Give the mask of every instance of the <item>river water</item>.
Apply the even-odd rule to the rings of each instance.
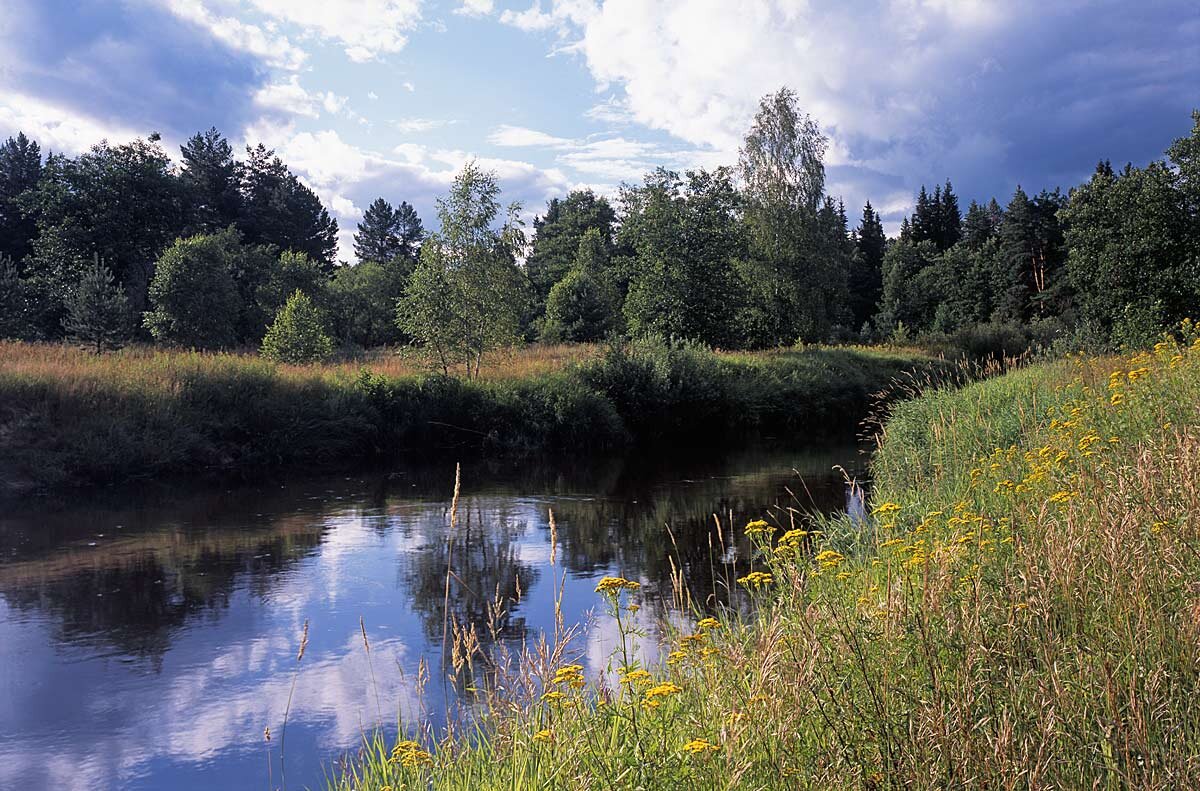
[[[234,488],[143,487],[0,505],[0,789],[227,789],[280,787],[280,732],[291,692],[283,765],[288,788],[322,787],[335,762],[380,723],[394,732],[397,718],[442,725],[464,687],[441,671],[450,502],[454,479],[453,461],[406,470],[294,480]],[[694,600],[700,607],[746,606],[720,582],[723,560],[741,569],[748,551],[744,543],[713,551],[714,514],[735,525],[786,508],[832,512],[847,508],[847,486],[838,465],[855,475],[864,459],[852,444],[814,450],[756,449],[658,461],[625,458],[583,465],[465,463],[452,556],[449,619],[474,626],[486,655],[517,651],[554,626],[554,579],[561,583],[564,620],[585,628],[572,647],[589,674],[604,672],[616,638],[607,618],[589,617],[600,602],[594,590],[598,578],[614,573],[643,582],[641,623],[649,632],[672,611],[671,563],[681,566]],[[310,622],[307,649],[296,674],[296,657],[305,620]],[[558,524],[554,567],[551,562],[550,509]],[[423,695],[417,694],[421,660],[430,668]],[[488,603],[499,596],[505,612],[489,617]]]

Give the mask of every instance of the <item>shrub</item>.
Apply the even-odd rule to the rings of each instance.
[[[327,359],[333,353],[333,342],[325,332],[323,317],[310,298],[297,288],[277,314],[262,343],[261,352],[264,357],[280,362],[303,364],[317,362]]]

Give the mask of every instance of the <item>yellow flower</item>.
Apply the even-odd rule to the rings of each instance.
[[[554,702],[563,699],[565,696],[563,692],[557,690],[553,690],[545,693],[541,698],[545,701],[549,701]]]
[[[771,534],[776,528],[770,525],[764,520],[759,519],[749,522],[745,528],[746,535],[751,536],[763,534]]]
[[[697,628],[702,629],[716,629],[721,628],[721,624],[715,619],[711,617],[707,617],[700,620],[697,625]]]
[[[620,577],[605,576],[601,579],[596,588],[596,592],[614,597],[622,590],[628,590],[633,591],[640,588],[640,583]]]
[[[894,513],[899,511],[903,508],[900,504],[888,501],[881,504],[872,511],[872,514],[883,515]]]
[[[667,662],[668,665],[673,665],[686,658],[690,655],[687,650],[675,650],[668,655]]]
[[[627,684],[635,684],[641,682],[651,680],[651,674],[645,670],[640,668],[634,669],[623,668],[619,671],[620,679],[620,683]]]
[[[1060,491],[1050,496],[1049,501],[1055,503],[1066,503],[1078,495],[1078,493],[1062,491]]]
[[[584,685],[583,666],[576,664],[561,667],[557,670],[552,680],[553,684],[567,684],[576,689],[580,688]]]
[[[652,687],[645,692],[643,701],[643,705],[652,708],[656,708],[661,701],[659,699],[682,693],[682,688],[671,682],[663,682]]]
[[[552,741],[552,732],[548,729],[544,729],[535,733],[533,737],[534,741],[545,743]]]
[[[714,752],[720,750],[719,746],[702,739],[692,739],[683,746],[683,750],[687,753],[693,755],[708,752]]]
[[[824,569],[835,568],[845,560],[844,556],[840,553],[833,550],[826,549],[817,554],[814,559]]]
[[[736,581],[747,588],[756,588],[767,585],[772,584],[774,580],[772,574],[766,572],[754,571]]]

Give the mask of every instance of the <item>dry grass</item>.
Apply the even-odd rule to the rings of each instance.
[[[1190,336],[1184,346],[1164,342],[1150,354],[1035,366],[957,391],[933,393],[896,409],[877,461],[878,486],[869,523],[806,520],[785,509],[752,526],[762,576],[740,580],[759,600],[758,614],[743,621],[732,613],[669,632],[659,652],[667,661],[643,667],[633,657],[639,636],[626,616],[641,594],[615,583],[598,593],[623,641],[611,664],[626,683],[600,679],[577,685],[569,646],[527,653],[519,667],[492,671],[488,713],[475,728],[423,747],[372,740],[335,789],[669,788],[800,788],[1175,789],[1200,787],[1200,536],[1200,341]]]

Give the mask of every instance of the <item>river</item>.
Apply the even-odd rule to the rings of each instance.
[[[152,485],[0,504],[0,788],[189,789],[280,787],[283,767],[288,788],[322,787],[335,762],[380,723],[394,733],[398,717],[440,727],[472,682],[450,681],[441,668],[453,460],[406,469],[233,487]],[[554,580],[561,584],[564,621],[585,628],[571,647],[590,675],[604,672],[615,643],[608,619],[590,616],[599,603],[596,580],[611,573],[642,581],[640,623],[649,633],[673,611],[672,562],[681,567],[694,603],[704,609],[747,606],[722,581],[747,561],[745,541],[730,542],[728,527],[786,508],[831,512],[847,508],[847,488],[838,464],[852,475],[862,470],[863,456],[851,444],[799,451],[765,447],[663,460],[628,458],[583,464],[465,463],[451,563],[449,618],[476,629],[483,655],[518,651],[554,626]],[[725,551],[716,550],[714,513],[721,517]],[[430,671],[423,695],[417,694],[422,659]],[[309,638],[302,661],[295,661],[306,620]],[[289,695],[291,702],[282,761],[280,738]],[[549,511],[557,524],[553,566]],[[503,612],[489,615],[488,603],[499,597]]]

